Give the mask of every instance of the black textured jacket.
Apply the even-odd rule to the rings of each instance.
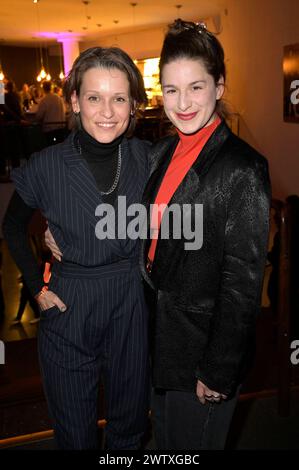
[[[203,243],[201,249],[189,251],[184,248],[185,238],[173,239],[170,226],[170,240],[159,238],[151,276],[147,272],[145,266],[149,244],[149,240],[143,240],[140,260],[142,273],[149,286],[155,290],[157,302],[153,317],[152,346],[153,383],[155,387],[195,392],[197,377],[211,389],[226,394],[232,394],[243,379],[251,363],[255,345],[256,316],[259,311],[269,228],[270,186],[267,161],[251,147],[232,133],[223,121],[215,131],[171,199],[170,204],[203,204]],[[152,157],[155,163],[144,196],[144,203],[147,207],[153,202],[178,140],[178,136],[170,136],[152,148]]]

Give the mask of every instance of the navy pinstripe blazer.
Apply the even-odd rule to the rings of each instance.
[[[95,180],[89,168],[87,163],[77,150],[74,144],[75,133],[73,131],[64,142],[47,148],[38,153],[32,155],[27,164],[12,171],[11,177],[15,183],[16,189],[27,205],[34,208],[39,208],[48,221],[50,229],[56,241],[64,256],[64,260],[86,266],[98,266],[113,263],[125,258],[138,257],[138,244],[136,240],[125,239],[107,240],[99,240],[95,234],[95,228],[99,219],[95,214],[96,207],[103,201]],[[127,208],[129,204],[141,202],[142,196],[149,173],[148,152],[150,148],[150,143],[135,138],[129,139],[124,138],[121,144],[122,156],[121,174],[118,189],[118,196],[126,196]]]

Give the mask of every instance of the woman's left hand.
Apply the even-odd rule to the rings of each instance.
[[[220,402],[221,399],[225,399],[228,397],[225,395],[210,389],[204,383],[199,380],[198,379],[197,384],[196,393],[199,400],[204,405],[206,400],[210,402]]]
[[[39,292],[35,297],[36,300],[41,311],[47,310],[55,306],[59,307],[58,308],[61,312],[65,312],[67,310],[67,306],[64,303],[55,293],[50,290],[45,289]]]

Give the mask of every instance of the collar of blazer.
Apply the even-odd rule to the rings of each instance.
[[[76,133],[74,130],[62,144],[62,156],[64,163],[69,167],[70,182],[80,197],[80,203],[83,204],[87,203],[88,199],[91,201],[97,200],[99,204],[103,200],[97,187],[96,181],[91,172],[87,162],[83,156],[81,155],[76,147],[75,140]],[[136,184],[138,184],[138,169],[134,163],[133,157],[134,157],[131,146],[129,144],[128,139],[124,137],[121,143],[122,157],[121,170],[121,174],[118,186],[118,194],[125,195],[127,199],[126,202],[129,205],[135,202],[136,192]]]
[[[76,131],[72,131],[63,143],[62,146],[62,156],[64,160],[64,163],[71,167],[74,167],[83,161],[82,157],[76,148],[75,141]]]
[[[168,136],[161,141],[154,145],[150,152],[150,160],[152,164],[151,169],[151,175],[144,193],[143,200],[143,204],[148,208],[150,204],[154,202],[157,193],[179,139],[177,135],[175,136]],[[199,159],[196,160],[189,171],[187,177],[192,179],[192,187],[196,187],[196,182],[201,177],[206,174],[213,163],[220,149],[231,133],[225,121],[222,121],[216,129],[202,150]],[[146,257],[149,246],[149,240],[142,238],[140,253],[140,266],[143,276],[150,286],[154,286],[145,268]],[[178,194],[180,186],[178,187],[171,201],[175,201],[176,194]],[[150,222],[148,216],[148,231]]]
[[[94,177],[86,161],[78,151],[75,144],[75,137],[76,133],[73,131],[63,143],[61,149],[61,154],[64,162],[67,166],[68,172],[68,179],[73,198],[84,211],[84,215],[89,222],[91,227],[95,228],[98,221],[98,216],[96,212],[97,207],[103,202],[103,197],[99,191]],[[138,184],[138,169],[134,163],[133,156],[127,139],[125,138],[121,142],[122,152],[122,159],[121,174],[117,190],[119,195],[126,195],[126,202],[127,206],[136,202],[136,184]],[[124,247],[127,243],[127,239],[114,238],[109,240],[110,245],[119,256],[123,257]],[[114,206],[117,221],[118,213],[118,203]]]
[[[179,139],[178,135],[166,137],[153,146],[150,152],[151,169],[150,176],[146,189],[144,193],[143,202],[147,205],[154,202],[155,197],[162,180],[165,174]],[[227,139],[231,132],[224,120],[223,120],[216,129],[202,150],[200,156],[193,164],[191,168],[199,178],[200,177],[206,174],[213,163],[221,147]]]

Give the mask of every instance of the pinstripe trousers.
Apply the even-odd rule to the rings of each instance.
[[[138,267],[128,259],[119,263],[95,268],[80,268],[76,265],[61,263],[55,264],[49,287],[64,301],[68,308],[63,314],[56,306],[42,312],[38,339],[40,363],[47,400],[58,446],[63,449],[84,449],[97,448],[97,406],[100,377],[102,376],[105,394],[106,413],[105,448],[110,449],[137,449],[140,445],[140,440],[146,428],[149,403],[149,378],[147,336],[147,311]]]

